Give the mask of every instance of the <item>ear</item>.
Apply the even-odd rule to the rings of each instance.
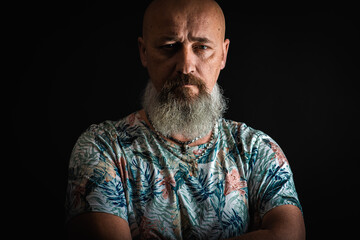
[[[140,57],[142,64],[146,69],[147,66],[147,62],[146,49],[145,45],[144,40],[142,37],[138,37],[138,44]]]
[[[223,45],[223,58],[221,62],[221,70],[225,68],[227,57],[229,47],[230,43],[230,40],[229,39],[225,39]]]

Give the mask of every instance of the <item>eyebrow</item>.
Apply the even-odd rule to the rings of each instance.
[[[209,38],[203,37],[194,37],[190,36],[190,40],[197,42],[204,43],[213,43]]]
[[[212,44],[214,42],[209,39],[210,38],[204,37],[199,37],[189,36],[190,41],[202,43],[208,43]],[[173,41],[177,42],[180,41],[180,38],[174,35],[175,36],[164,36],[159,39],[161,41]]]

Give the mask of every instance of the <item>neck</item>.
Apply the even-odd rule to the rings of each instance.
[[[195,146],[199,145],[204,144],[210,141],[212,132],[211,130],[208,134],[195,141],[194,142],[189,144],[188,146]],[[194,139],[189,139],[185,137],[181,134],[176,134],[170,137],[172,137],[172,138],[182,142],[185,142],[193,140]],[[168,140],[173,142],[175,142],[170,139],[166,138]]]

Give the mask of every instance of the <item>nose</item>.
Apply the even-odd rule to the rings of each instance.
[[[196,56],[191,47],[184,46],[178,51],[177,58],[176,71],[179,73],[187,74],[194,73],[196,69]]]

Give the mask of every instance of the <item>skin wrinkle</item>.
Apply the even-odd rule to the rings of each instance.
[[[196,77],[205,85],[207,93],[202,95],[199,86],[180,86],[177,90],[188,93],[191,101],[195,101],[209,93],[213,99],[222,94],[213,94],[220,91],[217,84],[219,73],[225,66],[229,44],[229,40],[225,38],[225,20],[222,11],[215,1],[211,0],[154,0],[147,9],[144,18],[143,36],[138,38],[140,56],[143,66],[147,68],[150,78],[146,92],[151,95],[157,96],[167,81],[176,79],[176,75],[182,74]],[[126,217],[122,218],[115,215],[102,212],[86,212],[70,220],[68,226],[71,239],[132,239],[131,233],[136,237],[141,237],[142,231],[134,225],[129,226],[130,221],[125,221]],[[284,205],[273,208],[263,218],[260,228],[232,239],[296,239],[301,240],[305,239],[305,232],[303,220],[300,209],[292,205]],[[175,37],[179,48],[168,51],[160,46],[165,43],[158,37]],[[211,138],[210,134],[188,146],[200,145],[209,142]],[[144,110],[139,110],[140,117],[152,128]],[[182,141],[187,141],[186,136],[182,134],[174,134],[173,138]],[[153,226],[149,219],[144,217],[140,226]],[[199,38],[205,37],[211,40],[212,44],[199,43]],[[199,44],[209,45],[209,49],[199,49]],[[225,161],[226,156],[222,154],[219,161]],[[181,228],[175,233],[182,237]],[[134,155],[130,154],[129,162]],[[182,224],[177,221],[174,225]],[[159,232],[155,228],[153,232]],[[222,152],[228,150],[223,148]],[[103,194],[101,197],[107,198]]]
[[[193,4],[197,4],[198,7],[190,6],[193,12],[195,13],[191,14],[188,9],[184,8],[184,3],[183,5],[184,0],[172,1],[167,2],[176,2],[174,7],[174,3],[166,4],[166,0],[159,0],[157,1],[153,1],[149,6],[146,11],[144,15],[143,26],[143,36],[145,40],[149,32],[153,30],[154,26],[150,20],[157,17],[157,13],[161,10],[158,8],[165,6],[164,8],[178,9],[178,13],[175,18],[179,20],[183,18],[180,16],[185,14],[183,13],[188,13],[188,15],[184,18],[189,20],[183,22],[184,26],[183,27],[189,28],[193,21],[198,22],[198,15],[202,13],[207,11],[203,10],[203,7],[210,8],[213,13],[212,16],[219,25],[217,29],[224,40],[225,36],[225,18],[223,13],[219,5],[215,1],[211,0],[204,0],[192,1]],[[176,26],[176,22],[173,21],[171,17],[166,20],[168,26]],[[206,26],[210,22],[206,21]],[[199,26],[202,26],[202,23],[199,23]],[[202,7],[199,6],[200,3]]]
[[[197,101],[191,101],[203,96],[202,89],[205,89],[210,96],[221,72],[225,66],[227,53],[229,44],[229,40],[225,39],[225,19],[222,11],[218,4],[212,0],[155,0],[150,5],[146,11],[144,16],[143,27],[143,37],[138,38],[140,55],[143,66],[147,68],[151,82],[158,93],[161,93],[164,88],[169,82],[178,81],[178,76],[184,76],[188,75],[195,79],[198,79],[203,84],[186,84],[173,89],[178,96],[189,102],[187,103],[183,101],[184,106],[188,105],[192,110],[191,103],[198,104],[198,107],[202,105],[210,109],[205,102],[201,104]],[[194,125],[213,125],[215,120],[222,116],[223,111],[217,112],[222,115],[212,115],[210,123],[203,123],[210,118],[198,115],[192,111],[194,116],[192,120],[190,114],[183,113],[182,116],[187,116],[177,121],[178,126],[184,126],[182,121],[191,122],[194,130],[184,130],[172,131],[172,137],[182,141],[189,140],[190,137],[200,133],[203,135],[206,130],[208,133],[202,140],[196,143],[206,142],[211,134],[211,129],[199,131],[194,129],[200,129]],[[151,116],[155,112],[145,108],[153,122],[158,126],[156,118],[163,123],[167,123],[166,119],[158,119],[163,116],[179,116],[179,113],[172,112],[168,114],[163,112],[161,116]],[[181,101],[176,100],[173,95],[169,100],[181,104]],[[180,109],[184,110],[187,108],[174,106],[173,110]],[[205,111],[198,108],[192,108],[200,113]],[[164,97],[161,97],[161,102],[164,102]],[[197,124],[194,119],[198,120]],[[173,125],[177,124],[172,121]]]
[[[166,1],[162,0],[152,1],[144,16],[143,31],[143,37],[139,38],[139,45],[143,65],[148,69],[149,75],[157,90],[159,91],[166,78],[173,78],[179,69],[173,69],[171,74],[166,72],[170,67],[174,68],[179,67],[179,64],[192,64],[194,73],[198,77],[208,82],[208,89],[211,91],[217,79],[221,69],[225,67],[227,49],[229,44],[229,39],[224,40],[225,34],[225,19],[221,9],[216,2],[209,0],[186,1],[182,0],[175,1],[171,0]],[[181,44],[181,48],[186,48],[182,54],[187,54],[179,57],[189,57],[190,45],[195,45],[197,40],[200,45],[206,43],[199,40],[207,38],[209,47],[208,55],[201,55],[202,61],[197,61],[193,57],[193,62],[172,58],[159,54],[158,49],[166,38],[170,39]],[[164,14],[158,14],[161,10]],[[177,67],[174,61],[177,61]],[[173,66],[164,66],[170,64]],[[158,71],[160,67],[162,72]]]

